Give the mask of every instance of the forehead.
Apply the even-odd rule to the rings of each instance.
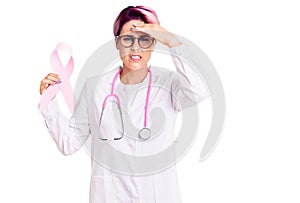
[[[137,31],[134,32],[130,32],[121,34],[120,36],[137,37],[152,37],[148,34],[143,32]]]
[[[134,27],[133,25],[136,23],[143,23],[143,21],[139,20],[131,20],[127,22],[123,25],[123,26],[120,33],[121,35],[123,34],[127,34],[131,33],[130,34],[136,33],[138,32],[134,32],[129,29]]]

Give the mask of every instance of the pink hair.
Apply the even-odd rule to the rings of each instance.
[[[152,9],[148,7],[144,6],[128,6],[128,7],[122,10],[116,19],[114,23],[113,30],[114,36],[116,36],[120,35],[121,30],[124,24],[129,21],[132,20],[141,20],[146,23],[155,24],[159,24],[159,21],[156,12]]]

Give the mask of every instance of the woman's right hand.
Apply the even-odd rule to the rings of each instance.
[[[40,84],[40,94],[42,95],[45,90],[51,85],[58,83],[60,83],[61,82],[58,74],[54,73],[50,73],[43,79],[42,80]]]

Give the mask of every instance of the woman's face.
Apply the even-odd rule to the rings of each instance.
[[[120,37],[116,37],[116,46],[119,51],[121,59],[122,59],[124,68],[127,68],[131,70],[136,70],[147,67],[147,64],[151,57],[151,54],[154,47],[154,43],[153,38],[149,35],[143,32],[131,31],[130,28],[133,28],[133,24],[136,23],[143,22],[139,20],[131,20],[124,24],[122,28],[120,33]],[[150,47],[144,45],[152,44]]]

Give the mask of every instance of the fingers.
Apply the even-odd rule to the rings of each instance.
[[[132,29],[131,27],[131,31],[138,31],[148,33],[152,31],[150,30],[156,30],[158,29],[154,27],[156,26],[152,26],[155,24],[147,24],[143,22],[137,22],[139,23],[134,23]]]
[[[130,30],[132,31],[143,32],[148,34],[155,38],[159,41],[166,36],[170,35],[169,34],[169,32],[163,28],[158,24],[152,24],[141,22],[137,22],[139,23],[134,23],[132,28]]]
[[[139,31],[152,31],[150,30],[155,31],[167,31],[158,24],[154,24],[141,22],[137,22],[132,25],[133,27],[133,29],[135,29]]]
[[[40,94],[41,94],[51,85],[53,85],[57,83],[60,83],[61,81],[58,74],[53,73],[49,73],[41,82],[40,87]]]
[[[153,24],[141,22],[140,22],[133,23],[133,27],[129,30],[133,31],[142,32],[146,33],[150,35],[158,41],[168,46],[169,48],[177,46],[181,44],[181,41],[172,33],[168,31],[162,27],[158,24]]]
[[[145,25],[145,23],[141,21],[142,22],[135,22],[133,25],[134,29],[136,27],[141,27]]]
[[[131,31],[138,31],[143,32],[149,34],[158,41],[168,46],[169,48],[177,46],[181,44],[181,41],[173,34],[162,27],[158,24],[152,24],[141,22],[137,22],[133,24],[133,28],[131,28]]]
[[[135,26],[131,28],[130,27],[130,31],[140,32],[144,32],[148,34],[147,30],[142,27]]]

